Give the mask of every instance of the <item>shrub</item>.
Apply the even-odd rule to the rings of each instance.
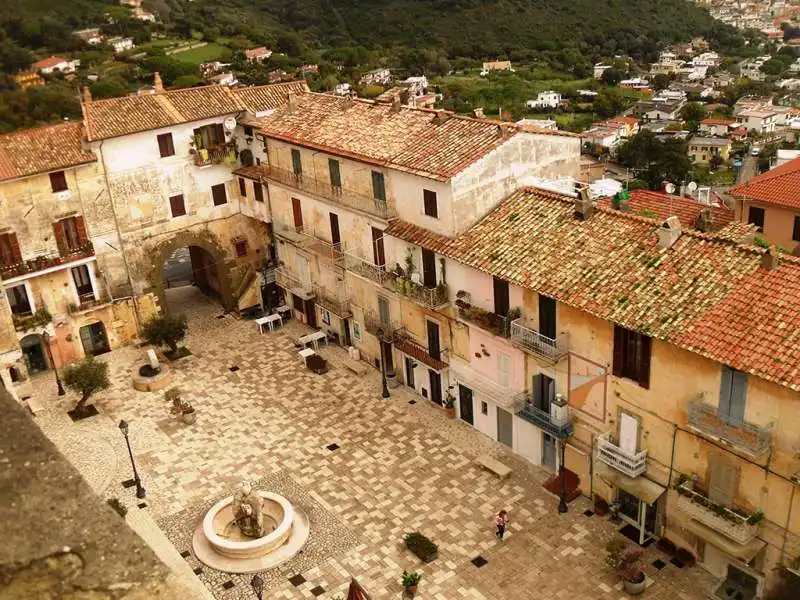
[[[63,374],[63,380],[65,385],[82,396],[75,407],[76,413],[80,413],[90,396],[94,393],[108,388],[110,384],[108,377],[108,365],[104,362],[95,360],[93,356],[88,356],[82,360],[67,366]]]
[[[422,575],[416,572],[409,573],[404,570],[402,578],[402,585],[405,587],[409,587],[417,585],[421,579]]]
[[[404,540],[408,549],[424,562],[430,562],[438,556],[438,546],[425,536],[418,532],[412,532],[405,536]]]
[[[112,508],[123,518],[125,517],[128,511],[127,507],[117,498],[115,497],[107,500],[107,504]]]
[[[624,580],[637,583],[643,581],[645,565],[642,559],[644,552],[643,548],[636,547],[619,538],[614,538],[607,544],[606,549],[608,553],[607,560],[607,564],[615,569],[621,578]]]
[[[143,336],[151,345],[160,346],[165,345],[169,347],[171,354],[176,355],[178,348],[178,343],[184,339],[188,327],[186,315],[178,313],[171,313],[164,316],[157,316],[149,320],[143,327]]]

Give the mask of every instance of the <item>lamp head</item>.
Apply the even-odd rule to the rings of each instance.
[[[119,424],[119,428],[123,434],[123,435],[127,436],[128,434],[129,425],[128,424],[125,420],[121,420]]]

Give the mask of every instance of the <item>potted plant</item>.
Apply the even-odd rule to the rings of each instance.
[[[417,591],[418,585],[421,578],[421,574],[414,572],[408,573],[407,571],[403,571],[402,584],[407,594],[413,596]]]
[[[455,404],[456,398],[453,394],[451,390],[453,386],[449,386],[446,391],[444,402],[444,407],[449,418],[455,418]]]
[[[642,548],[636,547],[624,540],[617,538],[608,543],[606,549],[608,553],[607,564],[615,569],[622,580],[626,592],[631,595],[638,595],[644,592],[646,586],[645,565],[642,559],[644,552]]]
[[[165,398],[172,403],[170,411],[173,414],[180,417],[185,424],[193,424],[196,420],[196,412],[190,403],[182,401],[180,395],[180,391],[176,388],[172,388],[165,394]]]

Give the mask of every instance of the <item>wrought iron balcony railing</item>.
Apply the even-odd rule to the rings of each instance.
[[[511,334],[511,326],[512,318],[494,313],[490,311],[473,306],[466,302],[460,300],[456,300],[459,318],[475,325],[500,337],[509,338]]]
[[[528,352],[548,359],[554,361],[558,361],[569,353],[569,334],[561,334],[556,339],[552,339],[536,331],[525,326],[521,317],[511,322],[511,340],[513,344]]]
[[[532,393],[525,391],[515,395],[515,411],[517,416],[529,422],[554,437],[564,439],[572,435],[573,428],[569,406],[564,403],[551,402],[550,410],[544,410],[536,406]]]
[[[688,480],[677,486],[678,495],[678,507],[693,519],[714,530],[742,545],[746,544],[758,536],[763,515],[759,512],[746,514],[742,511],[725,506],[712,501],[705,493],[692,487]]]
[[[726,441],[752,455],[759,456],[767,452],[771,446],[773,423],[763,426],[757,425],[743,421],[733,420],[726,416],[719,414],[714,406],[704,402],[699,397],[690,401],[688,407],[688,425],[703,434]]]
[[[352,316],[349,297],[345,294],[335,293],[322,287],[317,285],[313,285],[313,290],[315,294],[315,302],[320,306],[342,318],[347,318]]]
[[[597,454],[597,459],[620,472],[628,476],[633,478],[637,477],[645,472],[647,467],[647,451],[643,450],[639,452],[633,453],[628,452],[613,440],[610,433],[606,433],[598,438]]]
[[[327,240],[320,234],[316,232],[310,227],[296,227],[282,226],[275,229],[276,235],[294,245],[302,247],[326,259],[335,263],[341,263],[344,259],[344,243],[333,243]]]
[[[206,166],[214,164],[225,164],[235,166],[237,159],[235,142],[229,142],[210,148],[199,148],[194,151],[194,161],[196,166]]]
[[[345,254],[344,260],[346,269],[363,277],[381,285],[387,289],[392,290],[398,294],[411,299],[429,308],[436,308],[446,305],[449,301],[447,284],[440,284],[435,287],[429,287],[405,277],[401,277],[381,266],[373,264],[355,255]]]
[[[275,270],[276,281],[277,285],[287,290],[299,290],[305,295],[310,296],[314,296],[314,285],[309,281],[304,281],[299,278],[282,267]]]
[[[7,280],[16,277],[48,269],[62,265],[66,266],[75,261],[94,256],[94,249],[91,241],[88,241],[75,248],[64,248],[64,252],[57,255],[49,254],[43,254],[32,259],[15,263],[0,265],[0,276]]]
[[[395,332],[402,327],[395,321],[381,319],[378,313],[365,309],[363,310],[364,324],[364,328],[371,334],[388,342],[393,341]]]

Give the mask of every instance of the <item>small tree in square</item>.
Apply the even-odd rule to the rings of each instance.
[[[178,343],[184,339],[187,331],[188,325],[186,315],[179,313],[169,313],[163,316],[155,316],[143,325],[143,337],[151,344],[157,346],[168,345],[170,353],[173,357],[177,357],[178,347]]]
[[[74,409],[76,414],[81,413],[92,394],[108,388],[110,384],[108,376],[108,365],[104,362],[96,360],[92,355],[67,366],[64,371],[63,376],[64,384],[72,390],[80,394],[80,398]]]

